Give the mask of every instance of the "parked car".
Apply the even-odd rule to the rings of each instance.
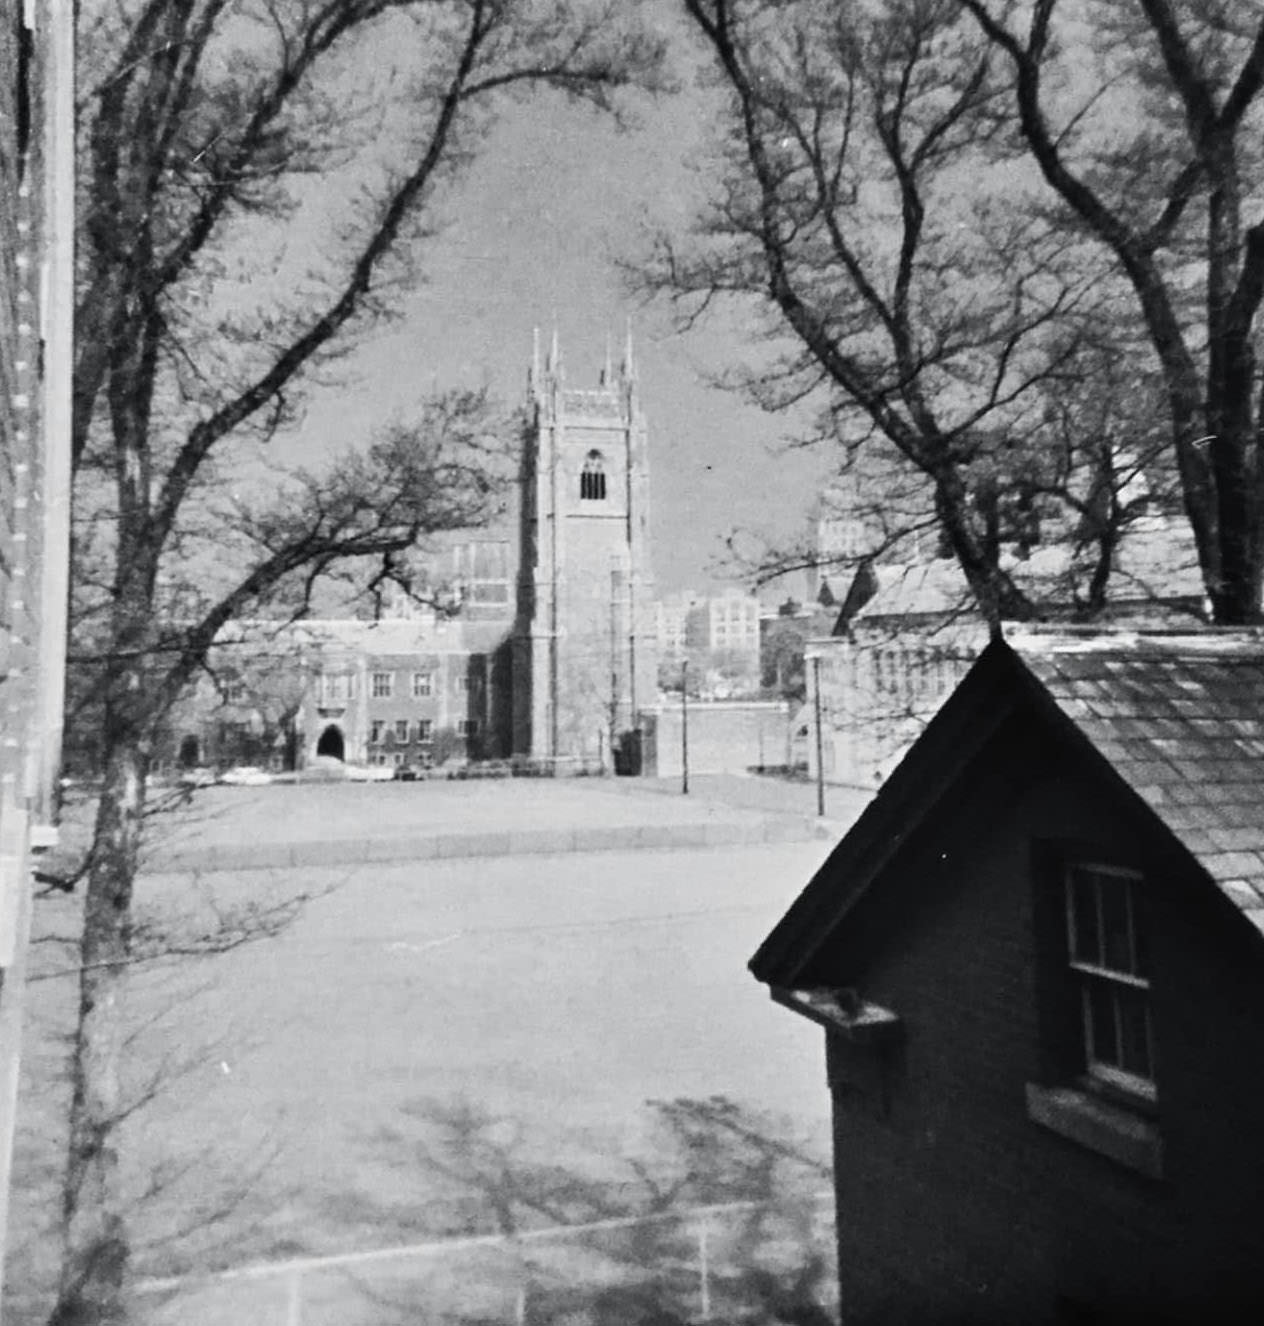
[[[194,788],[206,787],[215,785],[218,780],[216,773],[212,770],[203,768],[191,768],[185,770],[180,774],[179,781],[182,786]]]
[[[347,779],[356,782],[384,782],[394,780],[395,768],[389,765],[356,765],[348,764],[345,766]]]
[[[232,786],[260,786],[272,784],[273,779],[271,773],[254,766],[236,766],[225,771],[219,778],[220,783]]]

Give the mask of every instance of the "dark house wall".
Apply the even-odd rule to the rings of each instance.
[[[817,961],[802,984],[858,985],[865,997],[899,1012],[906,1026],[902,1045],[886,1051],[827,1036],[834,1115],[843,1322],[1264,1320],[1264,1279],[1258,1267],[1264,1228],[1264,1131],[1259,1127],[1264,1070],[1264,949],[1251,927],[1110,784],[1028,725],[1011,722],[848,918],[841,942]],[[1048,1031],[1049,994],[1036,953],[1061,941],[1040,873],[1069,839],[1145,869],[1163,1177],[1152,1179],[1054,1133],[1027,1117],[1026,1084],[1055,1085],[1066,1067]]]

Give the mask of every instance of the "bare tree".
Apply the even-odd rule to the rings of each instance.
[[[770,366],[743,374],[739,382],[763,407],[776,410],[812,397],[824,401],[819,434],[848,448],[880,440],[892,449],[893,465],[917,476],[934,518],[987,619],[1033,615],[1031,596],[1001,556],[1015,536],[1013,516],[996,492],[1020,496],[1043,445],[1044,392],[1074,370],[1082,335],[1094,307],[1096,270],[1084,268],[1084,245],[1060,232],[1034,209],[1014,205],[1017,147],[1007,115],[1008,71],[963,20],[956,0],[901,0],[884,6],[838,6],[805,0],[685,0],[684,9],[705,46],[724,109],[716,198],[686,241],[660,235],[640,281],[674,299],[686,325],[720,302],[738,300],[766,316],[777,357]]]
[[[270,500],[235,497],[227,477],[287,425],[347,344],[389,309],[385,299],[442,218],[439,211],[502,100],[544,86],[610,111],[619,88],[652,78],[659,50],[633,28],[627,5],[491,0],[126,0],[87,15],[83,32],[80,260],[73,426],[79,565],[98,567],[98,595],[76,651],[95,666],[94,697],[103,780],[86,888],[69,1151],[63,1199],[64,1253],[56,1324],[121,1321],[129,1236],[118,1199],[115,1145],[122,985],[134,942],[132,906],[152,741],[163,716],[201,667],[224,625],[279,598],[293,605],[320,574],[345,558],[377,559],[385,569],[424,532],[478,519],[487,493],[487,402],[469,394],[437,399],[414,427],[276,484]],[[286,226],[304,206],[326,224],[319,270],[273,272]],[[175,614],[159,612],[166,586],[181,567],[198,592]],[[380,111],[380,62],[395,50],[398,96]]]
[[[1009,60],[1014,71],[1013,100],[1021,137],[1072,226],[1096,240],[1126,281],[1164,384],[1171,446],[1214,617],[1225,624],[1258,620],[1264,565],[1260,462],[1261,418],[1256,319],[1264,292],[1264,204],[1260,140],[1264,55],[1264,20],[1250,0],[1197,4],[1189,0],[1137,0],[1127,5],[1036,3],[1001,6],[961,0],[987,37]]]
[[[1040,613],[1045,606],[1000,549],[1025,546],[1033,511],[1070,524],[1079,572],[1060,611],[1102,613],[1120,544],[1140,509],[1107,497],[1130,492],[1128,469],[1160,469],[1176,480],[1215,620],[1231,624],[1257,618],[1264,561],[1259,472],[1261,376],[1256,363],[1256,316],[1264,289],[1264,223],[1261,219],[1260,87],[1264,77],[1264,24],[1251,1],[1136,0],[1125,5],[1096,0],[901,0],[885,5],[840,7],[815,0],[682,0],[725,102],[722,182],[689,242],[660,238],[645,283],[674,297],[687,322],[722,300],[741,299],[765,311],[782,357],[740,383],[769,409],[816,396],[825,401],[819,435],[851,449],[883,439],[924,482],[945,549],[960,562],[975,602],[989,620]],[[1094,411],[1109,402],[1108,441],[1094,434]]]

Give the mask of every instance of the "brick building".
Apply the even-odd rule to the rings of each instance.
[[[992,642],[751,962],[778,1001],[823,1025],[833,1109],[841,1300],[846,1322],[1259,1321],[1264,1310],[1258,1251],[1264,1236],[1264,1140],[1257,1126],[1264,1039],[1264,639],[1258,632],[1023,635]]]

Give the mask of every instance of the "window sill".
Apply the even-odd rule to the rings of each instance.
[[[1090,1092],[1071,1087],[1047,1087],[1029,1083],[1026,1088],[1027,1117],[1059,1135],[1154,1180],[1162,1177],[1162,1145],[1156,1123],[1126,1108],[1115,1105]]]

